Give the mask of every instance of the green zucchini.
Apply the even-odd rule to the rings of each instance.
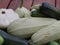
[[[32,9],[31,14],[32,17],[46,17],[46,16],[40,13],[39,13],[38,9],[34,9],[36,10]]]
[[[40,29],[52,24],[57,21],[57,20],[49,18],[39,18],[33,17],[35,18],[30,17],[32,18],[24,18],[18,19],[14,21],[8,26],[7,31],[9,33],[18,37],[23,38],[27,38],[31,37],[31,35],[40,30]]]
[[[60,10],[48,3],[44,2],[43,4],[42,2],[42,6],[41,4],[39,11],[40,9],[40,13],[42,13],[44,15],[49,17],[50,18],[54,18],[58,20],[60,20]]]
[[[47,44],[49,45],[58,45],[60,44],[54,41],[52,41]]]
[[[31,12],[31,16],[34,17],[49,17],[45,15],[41,13],[40,12],[40,8],[41,4],[37,4],[37,5],[32,6]]]
[[[52,41],[60,39],[60,21],[58,21],[53,24],[46,27],[42,29],[39,29],[41,30],[32,35],[31,40],[33,43],[40,44],[44,44],[49,42]]]
[[[4,39],[4,41],[3,45],[29,45],[28,41],[27,40],[18,38],[8,34],[5,32],[1,30],[0,31],[0,37],[1,35]]]
[[[4,39],[1,35],[0,37],[0,45],[2,45],[4,43]]]

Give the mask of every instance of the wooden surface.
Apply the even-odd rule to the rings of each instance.
[[[53,5],[55,5],[54,2],[55,4],[55,0],[35,0],[34,2],[34,6],[36,4],[44,3],[42,2],[47,2]]]
[[[9,8],[14,9],[14,10],[19,6],[21,1],[19,0],[13,0],[10,5]]]
[[[6,8],[8,5],[10,1],[11,0],[0,0],[0,8]]]
[[[20,2],[20,0],[0,0],[0,8],[10,8],[15,9],[19,6]]]
[[[24,0],[24,2],[23,6],[27,8],[28,9],[30,9],[32,2],[32,0]]]
[[[56,5],[57,8],[60,9],[60,0],[55,1],[57,2]]]
[[[56,6],[59,10],[60,8],[60,0],[34,0],[34,1],[33,0],[29,0],[25,0],[24,2],[24,6],[29,9],[30,9],[31,5],[34,5],[44,3],[42,2],[47,2],[53,5],[54,6]],[[32,2],[33,1],[33,3],[33,4],[32,3]],[[56,1],[56,2],[55,3],[55,1]]]
[[[47,2],[53,5],[54,6],[55,6],[60,9],[60,0],[24,0],[24,2],[23,6],[27,8],[28,9],[32,8],[30,7],[37,4],[41,4],[43,2]],[[7,5],[8,7],[9,1],[10,3],[9,7],[8,8],[10,8],[14,9],[15,10],[20,4],[21,0],[13,0],[12,1],[12,2],[10,2],[11,1],[11,0],[5,0],[0,0],[0,8],[7,8]]]

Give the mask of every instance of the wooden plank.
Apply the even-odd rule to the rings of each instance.
[[[0,8],[6,8],[7,7],[9,2],[11,1],[9,0],[0,0]]]
[[[21,0],[13,0],[10,5],[9,8],[14,9],[15,10],[20,4]]]
[[[32,0],[24,0],[24,2],[23,6],[27,8],[28,9],[30,9],[32,2]]]
[[[44,2],[47,2],[55,6],[55,0],[35,0],[33,5],[40,4]]]
[[[41,0],[34,0],[34,4],[32,5],[40,4],[45,1]]]
[[[45,0],[45,2],[47,2],[54,6],[55,6],[55,0]]]
[[[56,5],[57,8],[60,9],[60,0],[57,0]]]

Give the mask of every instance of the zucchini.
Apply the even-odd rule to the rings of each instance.
[[[40,9],[40,13],[42,13],[44,15],[49,17],[50,18],[54,18],[58,20],[60,20],[60,10],[53,6],[48,3],[44,2],[43,4],[42,2],[42,6],[41,4],[39,11]]]
[[[46,17],[46,16],[40,13],[38,9],[32,9],[31,13],[31,17]]]
[[[0,37],[1,35],[4,39],[4,41],[3,45],[29,45],[28,41],[23,39],[18,38],[8,34],[5,32],[1,30],[0,31]]]
[[[4,43],[4,39],[1,35],[0,37],[0,45],[2,45]]]
[[[49,17],[41,13],[40,12],[40,6],[43,4],[39,4],[32,6],[31,13],[31,17],[47,17],[47,18]]]
[[[58,45],[60,44],[54,41],[52,41],[47,44],[49,45]]]
[[[39,11],[38,10],[41,5],[42,4],[36,4],[38,5],[33,5],[31,8],[31,16],[34,17],[39,17],[40,15]]]

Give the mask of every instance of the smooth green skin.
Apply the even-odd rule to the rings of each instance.
[[[36,10],[34,11],[32,11],[31,14],[32,17],[46,17],[46,16],[38,12],[40,11]]]
[[[60,45],[56,42],[54,41],[52,41],[48,43],[50,44],[48,45]]]
[[[59,39],[59,43],[60,45],[60,41]]]
[[[0,37],[0,45],[2,45],[4,41],[3,37],[1,35]]]

